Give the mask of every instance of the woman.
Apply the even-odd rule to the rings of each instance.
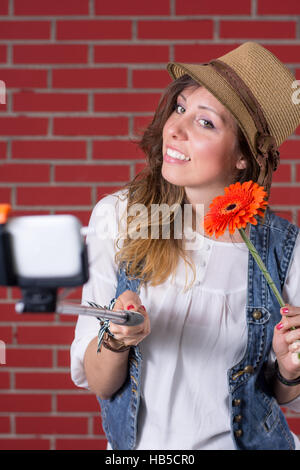
[[[170,63],[168,69],[174,81],[168,87],[140,144],[148,159],[149,166],[123,190],[100,201],[92,213],[90,226],[94,233],[88,240],[91,258],[91,278],[83,291],[83,300],[105,305],[113,298],[112,309],[133,309],[144,314],[144,324],[130,327],[109,323],[111,335],[107,333],[97,355],[99,322],[94,319],[79,318],[71,351],[73,380],[79,386],[88,388],[97,395],[101,406],[103,424],[111,449],[300,449],[299,440],[290,431],[279,406],[283,403],[296,411],[300,410],[300,363],[295,360],[300,334],[300,294],[300,243],[298,228],[268,210],[262,223],[246,229],[287,303],[284,311],[263,281],[260,271],[239,235],[226,233],[217,239],[204,236],[197,221],[199,206],[205,215],[213,199],[224,192],[224,188],[233,182],[256,181],[270,193],[272,173],[277,167],[279,158],[278,146],[293,133],[300,121],[300,108],[292,99],[294,77],[271,53],[256,43],[246,43],[217,60],[200,65]],[[154,218],[164,203],[173,208],[170,214]],[[176,236],[176,224],[183,222],[183,237]],[[183,210],[190,206],[192,217],[186,219]],[[116,247],[112,235],[116,227],[119,239]]]

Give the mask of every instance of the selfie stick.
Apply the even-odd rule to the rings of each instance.
[[[93,317],[110,320],[114,323],[121,325],[135,326],[141,324],[144,320],[144,316],[140,313],[135,311],[121,310],[112,311],[103,307],[92,307],[80,305],[74,304],[76,303],[59,302],[56,308],[56,312],[62,314],[93,316]]]

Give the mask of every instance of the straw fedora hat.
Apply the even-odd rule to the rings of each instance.
[[[167,69],[173,80],[186,74],[210,91],[233,115],[241,129],[249,145],[250,149],[260,168],[258,183],[264,185],[268,192],[271,184],[272,172],[277,169],[279,162],[279,152],[278,148],[295,130],[300,123],[300,104],[293,98],[295,91],[296,79],[286,66],[275,56],[271,52],[255,42],[246,42],[228,53],[207,63],[199,64],[191,64],[171,62],[167,64]]]

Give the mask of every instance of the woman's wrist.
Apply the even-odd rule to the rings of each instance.
[[[107,333],[105,333],[104,336],[102,343],[103,347],[109,350],[117,353],[121,353],[129,350],[130,346],[116,339]]]
[[[275,362],[275,370],[276,378],[283,384],[289,386],[295,386],[300,384],[300,374],[291,374],[287,371],[283,371],[281,368],[280,370],[277,360]]]

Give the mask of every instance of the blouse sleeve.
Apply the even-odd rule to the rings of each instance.
[[[86,240],[87,244],[89,264],[89,281],[83,286],[82,297],[82,304],[87,305],[87,301],[93,301],[101,306],[108,305],[110,301],[115,295],[117,284],[116,280],[117,270],[117,266],[114,260],[116,250],[115,243],[118,231],[118,217],[120,209],[120,200],[113,194],[102,199],[93,209],[89,223],[88,235]],[[86,379],[83,362],[85,352],[88,345],[93,338],[97,337],[100,325],[98,319],[94,317],[88,317],[79,315],[75,329],[75,335],[70,349],[71,363],[71,378],[76,386],[84,388],[88,388],[88,384]]]
[[[289,268],[288,271],[282,293],[282,296],[285,302],[295,306],[300,306],[300,234],[298,234]],[[283,406],[292,410],[296,412],[300,412],[300,396],[285,404]],[[268,367],[269,371],[274,371],[274,365],[276,357],[274,352],[272,348],[270,355],[268,363]]]

